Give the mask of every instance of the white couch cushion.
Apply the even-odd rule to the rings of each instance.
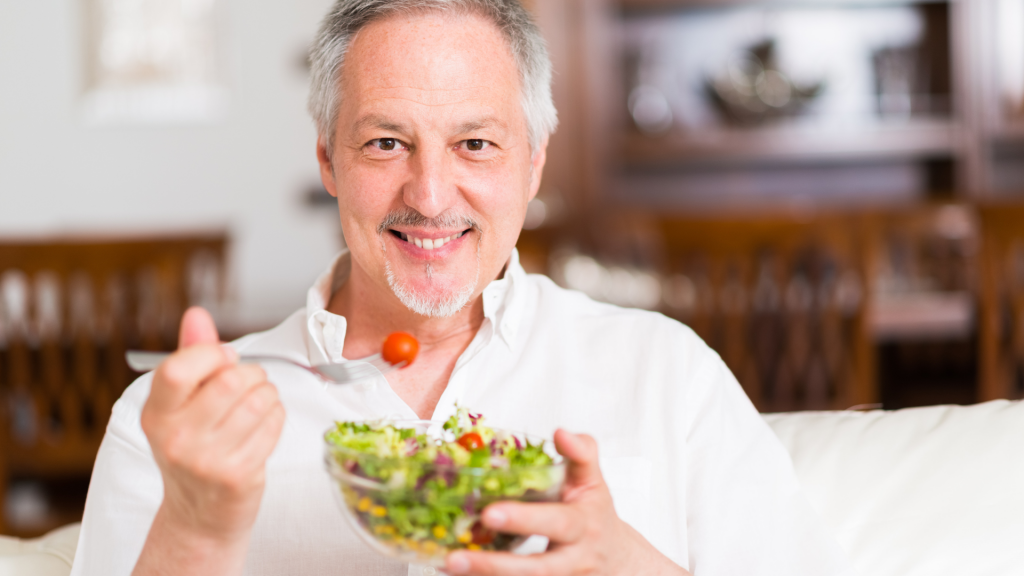
[[[766,419],[786,446],[809,499],[834,529],[859,573],[868,576],[1007,576],[1024,574],[1024,403],[999,400],[973,406],[941,406],[885,412],[812,412],[766,415]]]
[[[80,528],[80,524],[72,524],[53,531],[40,538],[31,540],[20,540],[12,538],[0,537],[0,576],[69,576],[77,545]]]

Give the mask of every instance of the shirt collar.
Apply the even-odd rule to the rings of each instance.
[[[331,297],[349,278],[351,271],[351,256],[349,250],[343,250],[307,292],[306,313],[306,346],[311,364],[345,362],[342,353],[347,324],[345,317],[328,312],[326,308]],[[521,321],[526,280],[526,274],[519,261],[517,249],[513,249],[502,278],[492,281],[482,292],[485,321],[489,321],[493,329],[507,346],[511,348]]]

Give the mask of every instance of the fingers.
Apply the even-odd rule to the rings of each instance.
[[[184,416],[189,425],[211,429],[218,427],[227,416],[251,391],[261,385],[270,386],[276,396],[276,390],[267,382],[265,373],[259,365],[246,364],[232,366],[222,369],[206,380],[188,402],[188,409]]]
[[[201,383],[217,372],[237,362],[237,354],[231,348],[224,348],[215,343],[193,345],[175,353],[158,367],[154,375],[150,397],[147,403],[154,410],[161,413],[173,411],[183,405],[193,394]]]
[[[256,431],[262,427],[264,422],[280,404],[276,387],[265,381],[251,388],[248,392],[241,396],[225,415],[213,431],[221,438],[223,445],[229,447],[233,450],[242,446]]]
[[[583,562],[569,551],[561,550],[540,555],[520,555],[509,553],[453,551],[447,558],[445,571],[453,576],[467,574],[478,576],[510,576],[587,573]]]
[[[200,384],[219,370],[237,362],[237,354],[233,349],[220,347],[217,331],[211,316],[205,309],[198,307],[191,307],[183,315],[179,337],[179,350],[163,363],[155,372],[148,405],[150,409],[160,413],[170,412],[182,406],[192,395]]]
[[[180,327],[179,340],[179,349],[188,347],[197,344],[215,344],[219,342],[219,336],[214,322],[209,312],[200,307],[190,307],[183,315]]]
[[[556,448],[560,454],[568,460],[566,484],[571,487],[598,484],[603,482],[599,466],[597,442],[590,436],[585,434],[573,434],[562,429],[555,431],[554,439]]]
[[[238,354],[232,349],[220,345],[214,324],[205,309],[191,308],[183,318],[179,342],[182,347],[160,366],[154,374],[151,392],[142,415],[142,424],[164,481],[164,509],[172,511],[178,521],[211,534],[246,534],[255,521],[264,487],[266,461],[275,448],[283,428],[285,413],[275,388],[258,365],[238,365]]]
[[[194,397],[176,412],[156,417],[151,430],[147,432],[155,455],[162,456],[170,466],[211,486],[220,485],[232,491],[241,491],[260,478],[265,461],[273,450],[283,428],[284,412],[276,387],[267,380],[260,366],[244,365],[223,370],[203,385]]]
[[[239,469],[263,469],[267,460],[275,448],[280,437],[286,417],[285,411],[280,402],[275,402],[255,424],[254,428],[245,435],[240,444],[232,452],[230,458],[239,461]]]
[[[487,528],[508,533],[545,536],[555,543],[569,543],[578,541],[585,534],[587,526],[584,514],[573,506],[561,503],[533,503],[523,504],[510,502],[489,505],[483,512],[482,521]]]

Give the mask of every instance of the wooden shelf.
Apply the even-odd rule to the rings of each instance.
[[[998,142],[1005,143],[1019,143],[1024,141],[1024,120],[1017,118],[1008,122],[994,131],[991,135],[992,139]]]
[[[974,300],[971,294],[964,292],[941,293],[937,292],[901,295],[878,298],[873,302],[868,314],[868,323],[872,334],[876,340],[883,341],[914,340],[918,341],[942,339],[965,339],[970,337],[975,325]]]
[[[624,138],[621,155],[628,167],[648,167],[662,165],[683,165],[693,163],[785,163],[905,158],[922,158],[951,155],[956,152],[959,129],[954,122],[938,120],[919,120],[908,123],[872,125],[857,129],[827,131],[813,125],[794,125],[747,129],[721,129],[689,132],[677,131],[662,136],[650,137],[631,130]]]
[[[718,8],[727,8],[737,6],[761,5],[768,7],[824,7],[847,6],[851,7],[904,5],[930,3],[944,0],[618,0],[617,4],[623,11],[676,10]]]

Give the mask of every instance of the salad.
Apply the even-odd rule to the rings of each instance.
[[[480,524],[480,512],[490,503],[501,500],[558,501],[564,476],[564,467],[545,451],[549,444],[483,425],[481,416],[460,407],[440,428],[428,421],[363,423],[357,422],[339,422],[325,434],[329,468],[341,492],[344,508],[376,546],[384,545],[388,553],[406,558],[441,557],[455,549],[486,550],[506,550],[517,545],[522,537],[492,532]]]

